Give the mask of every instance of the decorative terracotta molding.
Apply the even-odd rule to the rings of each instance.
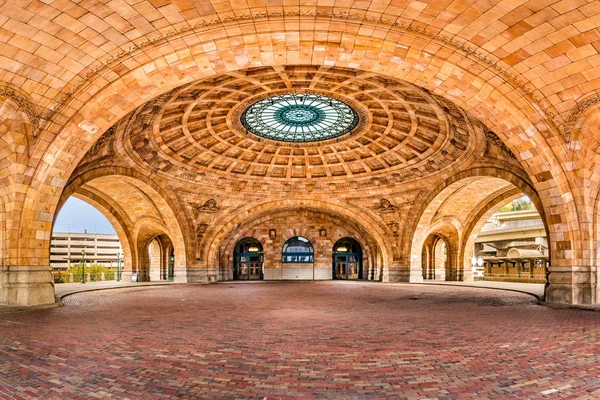
[[[578,121],[587,109],[596,105],[600,103],[600,91],[595,91],[591,93],[581,97],[577,100],[577,104],[571,111],[564,124],[563,128],[563,132],[568,142],[571,138],[571,135]]]
[[[8,98],[16,103],[23,111],[29,119],[33,136],[35,138],[39,133],[46,119],[40,115],[33,102],[29,99],[27,95],[16,89],[9,86],[0,86],[0,96]]]

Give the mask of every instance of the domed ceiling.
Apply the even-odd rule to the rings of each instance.
[[[98,153],[102,142],[114,137],[121,156],[133,165],[166,177],[241,189],[275,185],[284,190],[342,189],[404,182],[434,174],[466,159],[476,147],[476,135],[484,137],[483,128],[471,121],[463,111],[447,101],[400,80],[352,69],[320,66],[287,66],[283,67],[265,67],[227,73],[186,85],[163,95],[140,107],[123,120],[93,148],[88,156]]]

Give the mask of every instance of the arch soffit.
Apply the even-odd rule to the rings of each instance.
[[[433,223],[426,231],[423,235],[425,239],[424,238],[423,243],[429,235],[436,235],[448,240],[452,238],[456,239],[459,242],[462,237],[462,230],[463,226],[461,222],[456,218],[452,216],[448,216],[441,219]]]
[[[102,167],[88,170],[70,179],[61,196],[60,203],[61,207],[69,197],[87,183],[91,182],[95,179],[111,176],[120,177],[141,183],[141,187],[136,186],[137,189],[144,192],[150,192],[151,196],[146,193],[147,197],[151,198],[155,197],[165,202],[169,211],[173,215],[167,217],[175,217],[178,223],[181,227],[190,228],[185,217],[185,211],[180,205],[176,197],[152,180],[136,171],[128,168],[116,167]]]

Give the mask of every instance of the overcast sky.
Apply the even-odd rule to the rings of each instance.
[[[84,232],[86,229],[88,233],[115,233],[114,229],[108,220],[96,209],[87,203],[71,196],[64,205],[58,215],[54,228],[54,232]]]

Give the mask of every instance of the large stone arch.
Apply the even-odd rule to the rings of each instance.
[[[232,276],[224,271],[230,269],[233,252],[233,246],[241,239],[250,235],[260,241],[265,252],[264,257],[281,258],[281,252],[284,242],[296,236],[300,236],[309,240],[315,249],[315,264],[325,265],[325,274],[317,274],[316,279],[331,279],[327,274],[330,272],[333,247],[338,240],[347,237],[352,237],[360,243],[363,250],[364,271],[363,278],[380,280],[381,272],[377,267],[384,268],[380,260],[383,256],[379,245],[366,229],[352,221],[339,222],[339,218],[344,218],[336,213],[331,213],[323,209],[309,208],[299,210],[295,208],[282,207],[250,216],[226,234],[220,245],[219,258],[220,275],[221,279],[228,279]],[[296,216],[303,214],[311,214],[315,216],[321,221],[337,227],[337,231],[327,231],[323,238],[319,230],[311,229],[306,226],[302,226],[296,229],[287,229],[278,233],[277,238],[271,237],[265,232],[260,233],[256,227],[263,225],[275,217],[283,215]],[[267,254],[269,246],[274,254]],[[275,246],[268,245],[278,240]],[[327,243],[324,247],[323,241]]]
[[[130,262],[124,272],[124,279],[130,279],[132,272],[140,270],[142,264],[147,257],[142,257],[144,249],[148,246],[146,242],[162,235],[166,235],[173,244],[176,262],[174,280],[182,282],[187,282],[188,260],[188,237],[186,233],[191,231],[185,216],[185,212],[173,194],[168,193],[152,181],[132,170],[121,168],[105,167],[85,171],[72,179],[63,192],[61,198],[61,206],[71,195],[88,199],[102,212],[111,216],[109,219],[115,228],[122,231],[131,255]],[[140,201],[127,203],[127,199],[122,196],[115,196],[106,189],[117,187],[138,197]],[[144,210],[139,209],[143,201],[147,202]],[[90,190],[90,185],[95,188],[105,188],[105,190]],[[137,213],[135,221],[127,216]],[[125,245],[123,249],[125,254]]]
[[[284,37],[288,46],[266,51],[257,44],[245,43],[227,44],[227,51],[206,52],[207,43],[215,44],[212,40],[182,49],[184,41],[168,40],[174,51],[185,50],[189,56],[164,65],[156,59],[135,67],[135,60],[127,73],[104,83],[101,90],[84,93],[87,100],[69,119],[47,150],[57,155],[55,164],[37,168],[36,178],[43,184],[28,197],[35,198],[38,189],[43,196],[45,185],[62,187],[59,180],[70,174],[73,167],[103,130],[135,107],[152,98],[184,83],[223,71],[266,65],[284,65],[288,63],[323,64],[350,67],[397,77],[430,90],[460,105],[496,132],[519,159],[532,178],[544,203],[558,215],[570,215],[557,221],[579,221],[573,205],[570,184],[564,175],[560,161],[565,159],[563,146],[550,146],[546,138],[550,136],[559,141],[540,107],[523,97],[521,88],[500,74],[495,80],[486,79],[489,66],[449,43],[439,43],[447,51],[434,54],[426,53],[416,40],[409,48],[400,42],[402,36],[433,40],[414,30],[391,27],[393,34],[380,41],[380,59],[385,62],[375,63],[365,57],[362,49],[356,48],[340,51],[338,43],[332,40],[316,45],[311,42],[303,42],[298,31],[278,31],[260,32],[260,37],[267,41],[277,42]],[[565,242],[577,241],[578,230],[569,227],[568,234],[562,225],[560,239]],[[349,29],[343,32],[344,40],[355,42],[367,39]],[[558,250],[556,263],[563,265],[571,264]],[[231,53],[252,55],[250,57],[230,58]],[[389,49],[402,49],[403,57],[397,56]],[[120,107],[107,109],[104,105],[117,102]],[[79,137],[77,146],[70,145],[73,136]],[[580,252],[577,244],[569,245],[571,251]],[[443,66],[449,64],[454,66],[449,74]],[[322,30],[328,31],[327,22]],[[291,50],[295,46],[303,51]],[[193,35],[189,30],[183,35]],[[314,47],[329,49],[321,51]]]
[[[411,271],[411,276],[422,276],[422,252],[423,246],[428,236],[436,231],[438,225],[453,225],[457,231],[456,256],[456,265],[458,269],[457,275],[446,279],[471,280],[470,271],[464,258],[471,234],[477,221],[481,221],[481,216],[497,204],[518,193],[526,193],[538,208],[541,202],[535,190],[524,178],[505,170],[488,167],[467,170],[457,174],[448,179],[428,194],[424,200],[421,209],[416,212],[412,225],[408,227],[411,240],[406,250]],[[464,210],[458,219],[453,215],[447,215],[443,213],[458,209]],[[471,187],[475,192],[468,196],[469,185],[473,183],[480,186]],[[541,216],[545,218],[542,209]]]

